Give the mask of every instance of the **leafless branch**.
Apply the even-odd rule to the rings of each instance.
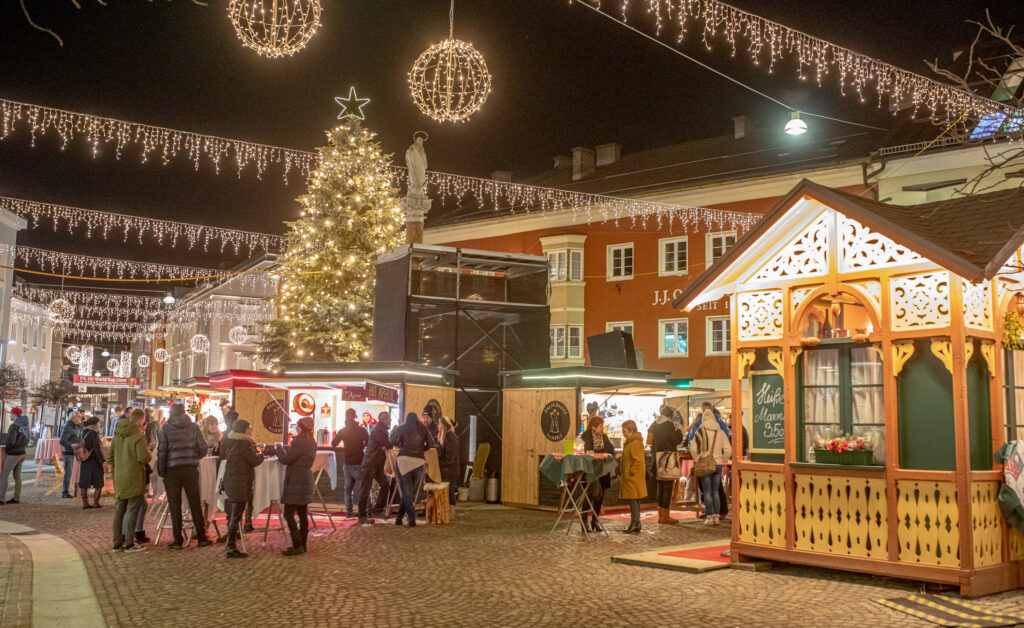
[[[38,30],[51,36],[57,41],[59,46],[63,47],[63,41],[59,35],[51,29],[39,25],[32,19],[24,0],[19,0],[19,3],[29,25]],[[200,0],[191,0],[193,4],[201,6],[208,6],[207,2]],[[76,9],[82,9],[82,6],[78,0],[70,0]],[[102,6],[107,6],[106,0],[96,0],[96,2]],[[151,3],[155,0],[146,0]]]

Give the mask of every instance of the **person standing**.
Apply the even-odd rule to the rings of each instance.
[[[637,534],[641,533],[640,514],[640,500],[647,497],[645,452],[642,438],[639,434],[635,421],[627,420],[622,423],[622,433],[625,440],[621,460],[621,471],[620,498],[629,502],[630,512],[630,524],[624,532]]]
[[[59,441],[62,447],[64,470],[62,482],[62,498],[75,498],[70,491],[70,482],[74,461],[74,445],[82,442],[83,434],[82,422],[84,417],[81,412],[75,411],[64,425],[62,429]]]
[[[715,471],[700,477],[706,516],[705,525],[718,526],[723,506],[720,501],[720,492],[722,481],[722,466],[731,459],[732,451],[730,441],[721,428],[709,409],[705,409],[701,428],[696,433],[690,444],[689,448],[696,467],[703,456],[712,456],[715,466]]]
[[[102,442],[99,435],[100,421],[98,417],[92,416],[83,422],[83,437],[81,449],[86,458],[80,462],[79,486],[82,496],[83,508],[99,508],[101,495],[104,484],[104,468],[105,458],[103,452]],[[90,505],[88,492],[90,488],[95,489],[94,502]]]
[[[215,455],[221,439],[221,431],[216,417],[209,415],[203,420],[200,430],[205,441],[208,455]]]
[[[5,449],[5,457],[3,466],[0,470],[0,504],[19,503],[22,486],[21,471],[28,445],[29,427],[27,417],[23,416],[21,408],[16,407],[11,410],[11,415],[15,417],[8,431]],[[7,500],[6,496],[9,478],[12,474],[15,483],[13,499]]]
[[[116,504],[113,526],[114,551],[138,551],[144,548],[129,535],[135,528],[141,503],[145,502],[145,491],[147,476],[147,468],[151,455],[141,428],[145,420],[145,412],[137,408],[132,410],[127,420],[118,421],[110,450],[109,463],[113,473]]]
[[[659,416],[648,431],[648,444],[651,444],[656,476],[656,495],[660,524],[673,525],[678,523],[671,515],[672,496],[674,483],[681,475],[677,449],[683,438],[681,427],[672,420],[675,410],[666,405],[661,408]]]
[[[450,506],[454,506],[457,501],[457,491],[460,478],[460,442],[456,432],[454,423],[451,418],[444,416],[441,421],[438,439],[440,448],[440,457],[439,461],[441,469],[442,481],[448,483],[449,499]]]
[[[585,452],[597,454],[608,454],[614,456],[615,450],[608,436],[604,432],[604,420],[594,412],[588,420],[587,430],[581,435]],[[588,489],[588,497],[593,507],[590,529],[596,532],[604,531],[599,523],[599,518],[603,504],[604,494],[611,486],[611,474],[600,477],[598,481],[590,483]]]
[[[397,462],[401,499],[395,525],[402,525],[404,515],[408,517],[408,527],[416,527],[415,501],[425,466],[424,452],[430,445],[429,432],[414,412],[409,412],[406,417],[404,423],[391,435],[390,444],[399,448]]]
[[[377,422],[370,434],[360,470],[361,477],[358,502],[359,523],[365,525],[373,522],[367,511],[370,492],[374,480],[378,483],[379,491],[375,510],[379,512],[385,507],[389,485],[384,471],[387,452],[389,448],[390,413],[383,411],[379,413]]]
[[[316,457],[317,446],[313,435],[314,423],[311,417],[302,417],[297,423],[297,433],[286,450],[281,443],[275,444],[279,463],[286,466],[281,502],[284,507],[284,517],[290,532],[292,546],[282,552],[285,557],[305,553],[308,535],[308,505],[312,499],[315,483],[312,467]],[[295,521],[296,513],[299,517],[298,526]]]
[[[364,452],[369,436],[365,428],[359,425],[356,420],[357,414],[353,408],[346,409],[344,428],[337,433],[332,441],[332,446],[337,447],[339,442],[343,443],[344,465],[343,469],[344,479],[344,491],[346,510],[346,518],[355,518],[354,500],[357,496],[356,490],[360,483],[360,475]]]
[[[228,528],[226,536],[226,558],[246,558],[247,554],[238,550],[236,546],[240,526],[247,503],[252,500],[254,470],[263,460],[262,454],[257,453],[255,445],[252,441],[252,429],[248,421],[239,419],[232,424],[232,429],[226,436],[231,445],[225,455],[225,469],[222,481],[223,490],[227,497],[226,504],[228,511]]]
[[[206,454],[207,446],[198,426],[189,419],[182,404],[175,404],[171,409],[167,423],[160,432],[158,450],[158,472],[164,480],[169,509],[172,517],[173,540],[168,549],[182,549],[184,538],[182,532],[182,491],[186,495],[200,548],[211,544],[206,535],[206,525],[200,501],[198,463]]]

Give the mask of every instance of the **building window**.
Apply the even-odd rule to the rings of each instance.
[[[569,250],[569,277],[571,281],[583,281],[583,250]]]
[[[706,332],[707,343],[706,351],[707,355],[729,355],[731,350],[730,325],[730,317],[707,317],[707,334]]]
[[[688,323],[687,319],[668,319],[659,321],[659,357],[686,357],[688,354]]]
[[[687,237],[679,237],[677,238],[667,238],[659,240],[659,275],[663,276],[676,275],[683,275],[687,273],[688,267],[687,255],[688,251]]]
[[[614,280],[633,279],[634,258],[633,257],[634,251],[632,242],[627,244],[611,245],[607,247],[607,279]]]
[[[22,337],[22,344],[26,346],[28,345],[28,326],[24,321],[21,325]]]
[[[549,266],[549,276],[551,281],[583,281],[583,250],[568,249],[568,250],[549,251],[547,254]]]
[[[1006,440],[1024,440],[1024,350],[1005,351],[1005,375],[1004,390],[1006,430]]]
[[[571,325],[567,327],[568,331],[568,358],[578,358],[582,357],[582,340],[583,326]]]
[[[617,331],[621,331],[628,334],[633,335],[633,321],[621,321],[619,322],[610,322],[606,323],[606,332]]]
[[[566,270],[567,258],[567,251],[548,252],[549,276],[551,281],[564,281],[567,276]]]
[[[550,341],[549,356],[552,358],[565,358],[565,326],[552,326],[550,329]]]
[[[727,232],[707,233],[706,250],[706,261],[708,267],[726,253],[736,242],[736,231],[729,231]]]
[[[870,440],[875,464],[885,464],[884,424],[883,365],[877,346],[856,346],[850,345],[805,349],[799,361],[798,378],[798,437],[802,442],[799,448],[803,461],[808,461],[818,438],[826,439],[849,434],[855,437],[865,437]]]
[[[38,343],[39,329],[38,325],[32,325],[32,347],[34,348],[38,347]]]
[[[47,337],[50,332],[50,328],[44,328],[41,334],[40,342],[41,348],[45,350],[47,347]]]

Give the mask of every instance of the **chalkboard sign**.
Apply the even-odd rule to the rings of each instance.
[[[784,409],[784,393],[783,378],[775,371],[751,372],[752,422],[752,451],[758,453],[783,453],[785,448]]]

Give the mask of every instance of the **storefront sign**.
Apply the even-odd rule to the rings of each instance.
[[[443,417],[443,411],[441,405],[437,400],[432,398],[427,403],[425,406],[424,411],[430,414],[430,415],[436,424]]]
[[[112,388],[137,388],[140,383],[140,379],[136,377],[87,376],[77,375],[73,375],[73,384],[77,386]]]
[[[751,372],[751,386],[753,419],[752,450],[759,453],[784,452],[784,393],[783,378],[774,371]]]
[[[274,434],[283,434],[287,419],[286,413],[280,402],[276,401],[270,401],[264,408],[262,412],[261,418],[263,426],[270,432]]]
[[[547,439],[554,442],[559,442],[564,440],[568,434],[570,429],[570,414],[566,406],[562,403],[558,401],[553,401],[544,406],[541,416],[541,429]]]
[[[366,401],[366,390],[362,388],[345,387],[342,391],[342,401],[361,402]]]
[[[367,399],[382,401],[389,404],[398,404],[398,391],[394,389],[369,382],[366,383],[366,395]]]
[[[668,289],[654,289],[653,296],[652,306],[666,305],[671,306],[672,302],[682,294],[682,289],[676,289],[670,292]],[[729,298],[718,301],[705,303],[693,309],[696,311],[718,311],[721,307],[725,312],[729,312]]]

